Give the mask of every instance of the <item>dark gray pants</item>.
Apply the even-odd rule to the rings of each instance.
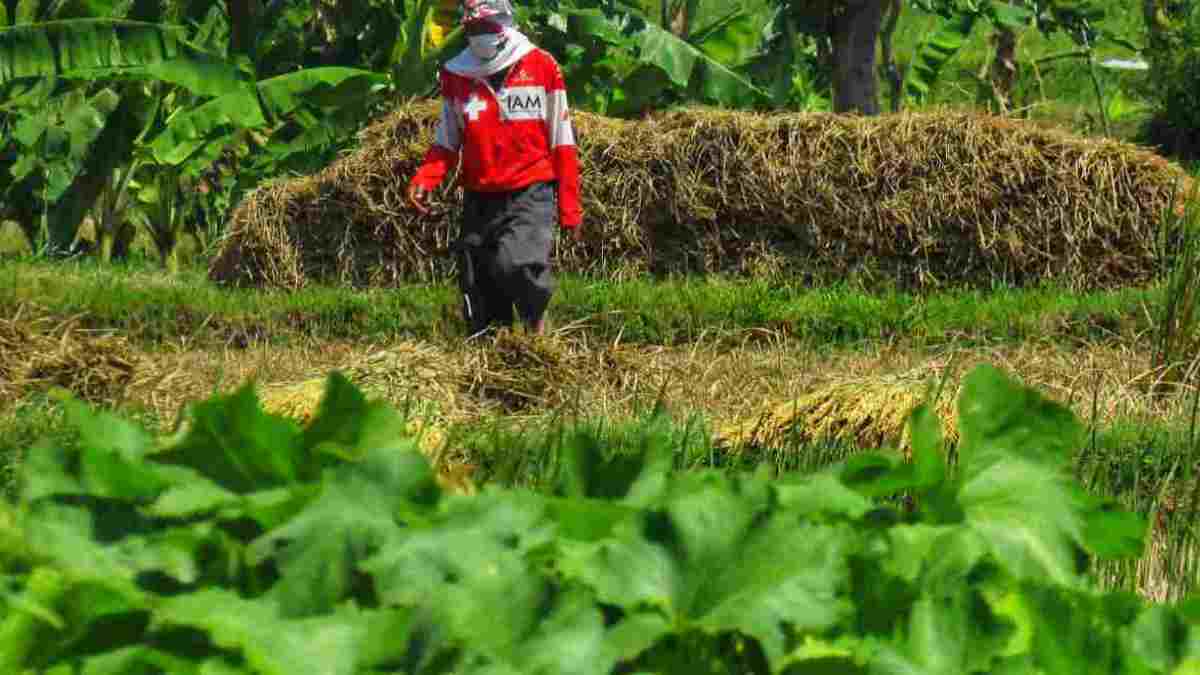
[[[470,336],[493,326],[512,325],[514,306],[522,322],[530,326],[542,319],[556,285],[551,269],[551,260],[557,216],[557,191],[554,183],[537,183],[520,190],[496,194],[471,192],[465,194],[461,239],[458,243],[460,282],[464,297],[463,313]]]

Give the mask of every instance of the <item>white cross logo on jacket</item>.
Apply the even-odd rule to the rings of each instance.
[[[473,93],[470,100],[464,107],[464,111],[467,115],[469,120],[473,121],[477,121],[480,113],[487,109],[487,102]]]

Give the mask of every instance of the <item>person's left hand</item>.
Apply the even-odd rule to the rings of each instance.
[[[427,203],[429,199],[429,192],[417,184],[411,184],[408,189],[407,195],[410,205],[423,215],[429,215],[430,211]]]

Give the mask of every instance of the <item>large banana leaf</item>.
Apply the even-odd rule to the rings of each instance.
[[[23,150],[9,170],[16,181],[21,181],[38,172],[44,177],[45,187],[41,195],[48,202],[57,201],[68,189],[82,168],[90,146],[100,135],[119,102],[118,94],[107,87],[88,99],[80,90],[72,90],[61,96],[49,100],[40,109],[16,117],[11,136]]]
[[[727,0],[618,0],[618,4],[635,10],[645,16],[654,20],[660,27],[672,29],[671,21],[680,11],[687,12],[689,33],[683,37],[691,42],[699,34],[711,31],[714,26],[728,19],[731,11],[751,16],[760,24],[768,20],[775,10],[771,0],[740,0],[734,4]]]
[[[596,9],[569,9],[564,12],[568,17],[571,33],[588,35],[617,46],[633,46],[642,64],[660,69],[671,84],[680,89],[692,89],[708,100],[727,105],[742,103],[752,98],[767,95],[747,79],[725,64],[713,58],[696,46],[684,41],[638,14],[629,13],[613,18]],[[628,92],[635,97],[638,92]],[[714,49],[717,42],[714,36]]]
[[[159,103],[156,97],[141,91],[139,84],[124,87],[114,110],[107,116],[103,129],[88,147],[80,168],[62,198],[56,201],[48,216],[51,249],[62,251],[70,245],[83,218],[92,208],[113,172],[131,159],[136,139],[143,134],[157,112]]]
[[[928,99],[933,90],[942,69],[961,49],[967,42],[978,18],[978,14],[965,12],[941,21],[937,29],[919,46],[905,79],[905,97],[910,105],[923,103]]]
[[[765,23],[771,19],[770,15],[762,16],[754,15],[739,7],[724,17],[709,24],[699,32],[694,32],[689,41],[711,60],[700,62],[701,76],[694,79],[693,91],[700,91],[705,97],[729,103],[749,103],[755,94],[765,97],[770,94],[757,91],[749,95],[739,94],[737,98],[723,100],[720,94],[713,93],[711,89],[714,85],[721,86],[714,79],[711,63],[723,64],[732,72],[734,68],[740,69],[749,62],[756,53],[763,41]],[[739,69],[739,77],[743,77]]]
[[[246,85],[233,92],[206,102],[194,108],[179,111],[168,120],[166,127],[150,144],[157,162],[178,165],[211,140],[215,134],[229,127],[240,128],[265,127],[294,112],[304,105],[314,105],[331,110],[359,103],[379,88],[386,86],[386,75],[353,68],[327,67],[307,69],[267,79],[254,85]]]
[[[184,28],[177,26],[112,19],[72,19],[21,25],[0,29],[0,87],[15,81],[52,78],[94,80],[105,79],[129,79],[160,80],[181,86],[199,95],[216,96],[228,93],[250,79],[249,74],[240,71],[227,61],[190,45],[185,39]]]

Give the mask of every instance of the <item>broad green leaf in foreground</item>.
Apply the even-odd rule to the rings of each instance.
[[[324,393],[315,415],[302,434],[305,462],[305,475],[315,479],[320,469],[340,463],[336,460],[356,460],[382,447],[394,447],[399,442],[406,448],[415,437],[407,428],[406,419],[386,403],[368,400],[362,391],[339,372],[335,371],[328,377]],[[426,472],[418,471],[409,477],[412,489],[428,482]],[[437,499],[436,491],[422,495],[430,505]]]
[[[22,521],[29,550],[38,556],[53,561],[61,570],[70,572],[74,578],[98,580],[130,594],[141,595],[134,582],[140,573],[157,572],[184,584],[195,582],[206,564],[220,570],[235,567],[241,555],[240,546],[224,532],[210,523],[196,523],[154,528],[134,510],[111,505],[93,510],[50,502],[42,502],[26,508]]]
[[[112,412],[95,409],[83,402],[72,397],[63,400],[68,422],[79,431],[81,444],[87,447],[113,453],[130,460],[141,459],[155,447],[154,438],[142,427]]]
[[[379,659],[396,654],[380,654],[381,646],[368,644],[373,640],[382,640],[386,633],[400,646],[406,641],[407,621],[403,614],[389,610],[371,611],[344,608],[320,617],[296,620],[282,619],[274,604],[266,600],[247,601],[231,591],[211,589],[195,593],[162,599],[150,628],[155,631],[172,626],[185,626],[207,632],[215,645],[241,653],[253,671],[262,675],[355,675],[363,668],[375,665],[366,655],[372,653]]]
[[[295,494],[282,493],[274,510],[288,518],[252,543],[249,553],[255,563],[274,557],[283,576],[274,591],[285,615],[303,615],[326,611],[351,592],[357,564],[374,553],[398,531],[401,520],[418,517],[435,506],[441,495],[431,469],[398,413],[386,405],[370,401],[339,372],[331,375],[316,415],[303,433],[296,454],[302,458],[304,475],[325,466],[315,495],[303,510],[291,517],[287,511],[296,504]],[[244,510],[263,525],[271,524],[273,511],[269,493],[259,493],[255,501],[234,506],[233,511]]]
[[[993,366],[979,366],[967,376],[958,405],[961,434],[960,467],[962,478],[956,497],[967,524],[982,537],[999,563],[1019,579],[1048,580],[1057,584],[1073,585],[1079,582],[1078,556],[1082,547],[1085,520],[1068,473],[1069,459],[1082,440],[1082,428],[1069,409],[1048,399],[1034,389],[1017,384]]]
[[[1050,399],[1034,388],[1022,385],[995,367],[985,364],[973,369],[965,379],[957,406],[961,441],[959,445],[960,468],[969,482],[977,474],[986,470],[992,462],[1015,456],[1037,463],[1048,473],[1064,476],[1073,454],[1082,445],[1084,428],[1068,407]]]
[[[1083,544],[1090,554],[1108,560],[1135,558],[1140,557],[1144,552],[1148,525],[1147,518],[1138,513],[1126,510],[1113,500],[1100,498],[1081,489],[1075,489],[1075,494],[1078,501],[1078,508],[1084,512],[1084,537]]]
[[[190,467],[227,490],[242,493],[293,483],[301,479],[305,468],[299,427],[289,419],[263,412],[252,384],[247,384],[232,394],[219,396],[195,404],[191,410],[191,425],[187,434],[155,455],[155,461]]]
[[[301,616],[328,611],[351,593],[358,563],[373,555],[399,531],[399,520],[419,513],[413,502],[424,503],[438,491],[432,472],[413,440],[396,440],[393,445],[379,445],[362,459],[327,471],[322,481],[321,493],[292,519],[253,542],[249,552],[252,562],[258,562],[271,557],[277,561],[282,577],[274,591],[285,616]]]
[[[780,477],[777,488],[781,505],[790,511],[814,520],[825,518],[844,518],[857,521],[875,506],[868,497],[848,487],[830,472],[822,472],[815,475],[796,478],[790,477]]]
[[[372,575],[383,603],[417,609],[440,638],[423,644],[422,652],[409,657],[429,659],[439,650],[464,649],[463,662],[455,672],[544,674],[608,674],[619,660],[630,660],[649,646],[669,628],[659,615],[633,614],[608,627],[589,593],[559,589],[545,574],[540,561],[555,533],[536,497],[517,499],[510,495],[449,500],[445,511],[428,525],[410,531],[361,567]]]
[[[970,672],[990,672],[994,659],[1002,658],[1005,647],[1016,629],[1004,618],[994,614],[976,587],[961,582],[953,584],[930,585],[924,589],[914,603],[908,623],[906,651],[909,657],[924,673],[951,675]]]
[[[148,646],[126,647],[89,657],[84,662],[81,675],[128,675],[134,673],[170,673],[174,675],[201,675],[200,664],[191,659],[174,655]],[[245,672],[235,670],[231,673]]]
[[[461,672],[487,674],[503,672],[525,675],[603,675],[611,673],[619,658],[640,644],[633,643],[638,636],[605,631],[603,614],[588,595],[581,593],[569,593],[557,597],[552,607],[548,607],[532,634],[513,646],[503,654],[476,660],[476,668],[466,667]],[[654,625],[636,624],[639,630],[654,629]],[[467,650],[473,650],[473,645],[466,643]]]
[[[631,610],[643,607],[659,608],[678,632],[696,629],[712,634],[735,630],[759,640],[772,663],[780,661],[788,645],[784,625],[800,633],[820,633],[836,625],[851,612],[843,593],[849,580],[847,558],[855,541],[848,530],[799,522],[774,506],[766,487],[757,481],[726,481],[713,473],[695,477],[660,511],[649,511],[643,519],[621,525],[614,539],[567,547],[560,565],[565,575],[594,588],[601,600]]]
[[[1075,585],[1080,582],[1078,559],[1083,532],[1083,521],[1073,503],[1073,494],[1063,480],[1050,473],[1045,465],[1016,458],[992,463],[985,472],[976,475],[961,486],[958,497],[968,526],[979,534],[998,562],[1017,578],[1052,582],[1056,584]]]
[[[0,619],[0,672],[20,672],[28,665],[31,658],[36,658],[40,637],[50,630],[61,628],[62,620],[55,611],[70,584],[62,573],[50,567],[41,567],[33,570],[21,595],[8,598],[4,605],[5,613]]]
[[[99,577],[83,578],[69,570],[39,567],[28,576],[23,594],[9,601],[6,610],[0,614],[0,672],[23,672],[16,664],[44,668],[62,654],[80,651],[80,645],[116,646],[120,621],[132,618],[135,623],[146,608],[145,596],[133,591],[119,580],[111,580]]]
[[[549,600],[550,586],[526,559],[530,552],[551,542],[552,534],[536,502],[482,496],[467,500],[452,500],[434,525],[410,530],[360,567],[374,578],[381,602],[429,611],[448,632],[450,639],[499,662],[512,661],[515,650],[536,631],[544,603]]]
[[[1140,601],[1134,596],[1119,592],[1105,596],[1089,590],[1081,591],[1028,584],[1023,588],[1022,599],[1031,608],[1028,614],[1034,625],[1031,654],[1043,672],[1071,674],[1116,673],[1128,672],[1122,663],[1125,644],[1121,637],[1124,628],[1135,620]]]
[[[127,519],[121,516],[133,515],[132,521],[136,521],[136,513],[129,509],[111,509],[106,513],[99,509],[93,511],[83,507],[44,501],[27,506],[21,514],[21,524],[31,549],[37,556],[52,561],[61,569],[82,576],[129,582],[136,572],[129,564],[128,560],[113,544],[98,542],[104,523],[111,524]],[[131,521],[129,531],[119,533],[127,534],[141,525]]]
[[[66,445],[44,442],[34,447],[22,467],[23,501],[30,502],[55,496],[95,497],[142,503],[152,500],[167,488],[188,484],[201,477],[188,468],[151,463],[144,458],[154,446],[153,439],[141,428],[108,412],[98,411],[75,399],[69,398],[63,401],[68,423],[78,431],[79,443]]]

